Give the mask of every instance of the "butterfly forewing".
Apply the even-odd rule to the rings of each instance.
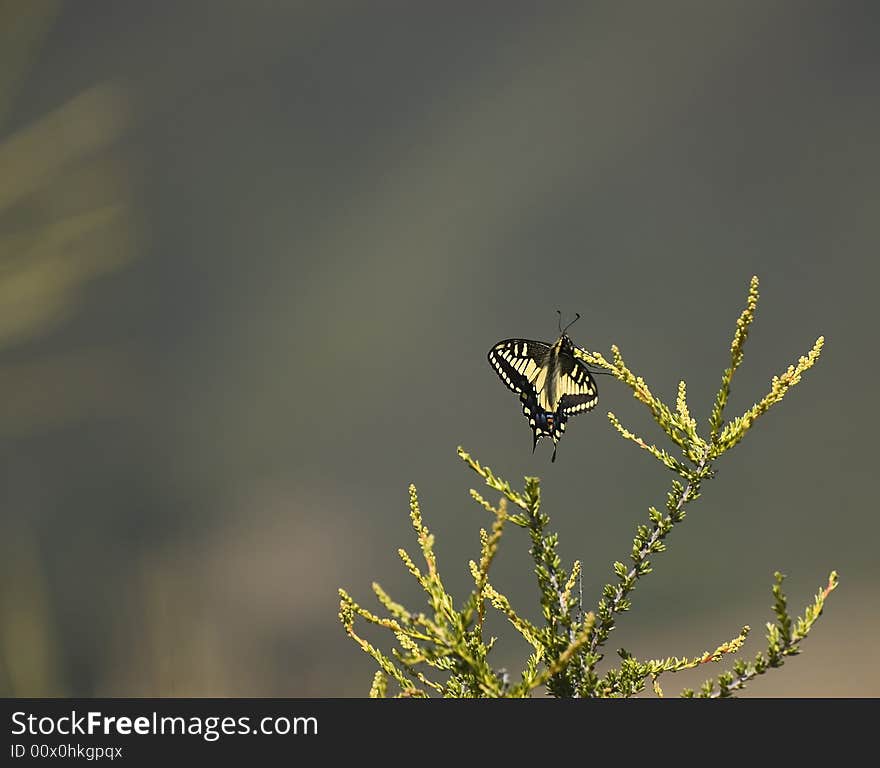
[[[510,339],[499,342],[489,351],[488,360],[507,387],[517,394],[534,389],[533,382],[540,374],[547,358],[551,345],[537,341],[521,339]]]

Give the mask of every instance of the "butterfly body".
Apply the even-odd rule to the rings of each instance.
[[[597,386],[585,363],[574,356],[574,343],[562,332],[554,343],[522,339],[509,339],[496,343],[487,355],[490,364],[507,387],[519,395],[523,411],[533,432],[533,452],[540,438],[550,437],[555,444],[551,461],[555,461],[557,444],[563,433],[569,417],[592,409],[598,402]]]

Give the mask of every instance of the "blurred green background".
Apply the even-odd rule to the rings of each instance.
[[[585,560],[584,593],[591,603],[652,503],[662,504],[670,476],[615,434],[602,413],[610,409],[647,438],[660,439],[653,424],[619,384],[603,377],[598,411],[573,420],[553,465],[546,443],[535,453],[520,408],[485,362],[486,350],[501,337],[555,338],[557,308],[584,316],[571,332],[576,343],[605,352],[613,342],[660,395],[673,399],[679,376],[688,379],[692,411],[707,415],[751,274],[761,277],[762,301],[729,409],[740,412],[765,392],[770,378],[826,335],[821,363],[719,466],[719,471],[636,593],[608,646],[650,656],[699,653],[753,625],[748,655],[760,647],[774,569],[786,571],[791,606],[800,609],[835,567],[843,580],[799,658],[751,685],[751,695],[870,696],[880,695],[876,475],[876,293],[880,236],[879,6],[870,2],[603,2],[579,3],[172,2],[0,0],[0,602],[0,691],[9,696],[362,696],[368,691],[373,663],[344,636],[336,618],[338,585],[369,606],[373,578],[397,599],[415,606],[421,595],[395,555],[398,545],[416,551],[407,517],[407,483],[416,482],[448,585],[464,596],[485,515],[466,495],[475,480],[454,456],[459,443],[512,481],[539,473],[565,560]],[[509,530],[493,580],[529,616],[537,603],[525,535]],[[527,651],[513,640],[501,643],[495,663],[515,670]],[[665,682],[670,694],[720,668]]]

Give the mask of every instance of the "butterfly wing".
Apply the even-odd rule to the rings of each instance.
[[[548,413],[539,403],[539,394],[547,375],[547,364],[552,345],[539,341],[520,339],[509,339],[500,342],[493,346],[488,355],[489,361],[504,384],[515,393],[519,394],[523,412],[533,432],[533,451],[540,437],[550,437],[557,441],[565,424],[559,424],[552,412]]]
[[[488,353],[488,360],[504,384],[514,393],[534,392],[533,382],[545,365],[551,346],[543,342],[521,339],[508,339],[495,344]]]
[[[556,443],[564,430],[565,417],[557,419],[554,413],[549,413],[539,404],[537,395],[534,387],[522,392],[520,396],[523,413],[527,419],[533,432],[533,453],[539,439],[543,437],[551,437]]]
[[[571,354],[567,353],[560,356],[560,379],[557,384],[559,397],[557,412],[561,417],[570,417],[590,410],[595,407],[598,401],[598,389],[595,381],[584,362],[576,358]]]

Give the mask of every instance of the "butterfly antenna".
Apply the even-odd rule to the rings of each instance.
[[[561,316],[561,310],[557,309],[558,319],[558,330],[561,336],[562,333]]]
[[[566,327],[559,332],[564,333],[581,317],[580,313],[575,313],[575,318],[569,324],[565,326]]]

